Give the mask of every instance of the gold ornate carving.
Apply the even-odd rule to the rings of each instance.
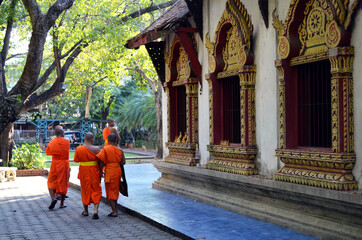
[[[332,96],[331,94],[332,102],[332,148],[333,152],[354,152],[354,138],[353,134],[354,130],[353,109],[353,81],[352,77],[353,69],[354,51],[353,47],[345,47],[343,48],[335,48],[330,50],[330,56],[332,79]],[[340,130],[341,122],[343,123],[343,131]],[[342,113],[343,118],[340,118],[340,113]],[[341,140],[343,144],[341,150]],[[343,132],[343,136],[341,136],[341,132]]]
[[[170,123],[171,125],[170,121],[171,117],[170,98],[170,92],[168,88],[165,88],[167,99],[167,131],[168,141],[172,141],[171,138],[171,128]]]
[[[198,162],[199,161],[195,158],[196,150],[196,144],[194,143],[181,143],[167,142],[166,145],[171,153],[165,158],[166,163],[167,162],[178,164],[191,166],[195,166]]]
[[[285,26],[282,21],[279,20],[278,15],[276,15],[276,9],[274,9],[273,13],[272,11],[273,24],[274,28],[275,28],[278,35],[279,36],[284,36],[285,34]]]
[[[178,72],[177,81],[184,80],[185,80],[189,78],[191,73],[190,62],[187,54],[185,50],[182,46],[180,46],[179,51],[179,57],[176,64],[177,74]]]
[[[205,45],[208,50],[209,54],[209,58],[208,56],[209,62],[209,72],[211,73],[215,72],[216,68],[216,64],[217,64],[216,60],[214,56],[215,47],[213,42],[211,42],[209,37],[209,33],[207,33],[206,36],[206,41]]]
[[[198,140],[198,119],[197,115],[198,101],[198,79],[190,77],[191,73],[190,61],[186,52],[182,46],[178,37],[175,37],[172,42],[170,49],[170,55],[165,54],[166,64],[166,75],[169,69],[169,81],[172,81],[172,84],[167,84],[166,90],[167,98],[167,112],[168,142],[165,146],[169,146],[170,155],[166,157],[166,161],[178,164],[189,165],[193,166],[197,163],[195,159],[195,144]],[[170,91],[169,87],[185,87],[186,91],[186,132],[184,133],[180,132],[178,136],[176,136],[173,143],[171,143],[171,112],[171,100]],[[171,70],[177,72],[177,78],[173,76],[172,77],[177,79],[171,79]],[[177,59],[173,59],[176,57],[177,55]]]
[[[285,165],[284,167],[274,174],[274,179],[283,181],[294,182],[308,185],[315,186],[337,190],[350,190],[357,189],[357,184],[352,173],[353,166],[356,160],[355,154],[353,153],[345,154],[347,153],[335,153],[311,152],[292,150],[276,149],[276,154]]]
[[[228,0],[222,16],[218,23],[213,42],[210,41],[209,34],[206,34],[206,47],[209,53],[209,75],[207,75],[209,86],[210,145],[208,149],[214,158],[207,164],[207,168],[216,170],[248,175],[257,173],[254,161],[256,153],[255,118],[255,77],[256,67],[251,65],[245,65],[249,56],[248,55],[251,50],[251,39],[253,31],[253,27],[249,16],[246,9],[240,0]],[[214,81],[233,76],[239,76],[240,82],[240,92],[241,140],[240,146],[236,148],[231,146],[214,146],[214,131],[213,92],[217,90],[213,88]],[[245,153],[230,152],[234,149],[242,149]],[[228,139],[224,139],[221,144],[229,144]],[[218,79],[211,79],[216,76]]]
[[[338,190],[348,190],[357,189],[357,183],[354,178],[352,172],[355,161],[354,147],[353,106],[353,81],[352,77],[353,55],[353,47],[339,47],[344,32],[340,30],[349,28],[352,14],[356,7],[356,1],[348,11],[349,0],[312,0],[306,1],[292,0],[284,24],[273,14],[274,24],[279,36],[283,36],[288,39],[292,49],[298,48],[298,42],[291,42],[290,33],[297,29],[290,29],[291,26],[295,27],[294,18],[297,9],[304,9],[303,16],[298,29],[299,41],[301,45],[299,56],[295,56],[288,62],[276,61],[275,65],[279,74],[280,148],[276,150],[276,154],[285,165],[273,176],[277,180],[291,182]],[[328,59],[330,60],[332,77],[331,82],[331,135],[332,141],[331,152],[311,152],[293,149],[286,149],[285,104],[285,82],[289,80],[283,76],[290,66],[308,63]]]
[[[290,52],[290,47],[288,39],[284,36],[279,36],[278,39],[278,54],[280,58],[284,59],[288,57]]]
[[[281,149],[287,148],[286,147],[286,127],[285,106],[285,84],[284,73],[284,69],[280,60],[275,60],[275,65],[278,71],[279,85],[279,136],[280,142],[279,144]]]
[[[326,44],[329,48],[333,48],[337,46],[339,43],[341,39],[341,33],[336,22],[334,20],[327,24],[326,31],[325,40]]]
[[[250,175],[257,174],[257,170],[255,164],[256,148],[248,147],[236,147],[232,146],[212,145],[207,146],[208,151],[215,157],[206,165],[206,168],[214,170],[228,172],[236,174],[246,175]]]
[[[232,27],[232,28],[228,30],[226,40],[226,45],[222,53],[225,65],[224,67],[224,71],[228,71],[238,69],[239,67],[244,65],[246,61],[245,45],[242,44],[240,40],[241,38],[238,32],[236,27]]]
[[[220,20],[219,20],[215,34],[214,42],[210,42],[209,33],[206,34],[206,41],[205,45],[208,50],[209,54],[209,72],[212,73],[216,70],[216,65],[217,63],[215,53],[216,55],[216,49],[220,42],[220,38],[223,37],[221,33],[225,28],[229,28],[227,31],[227,41],[226,45],[223,49],[223,59],[225,64],[224,71],[236,69],[245,64],[247,57],[245,49],[246,47],[248,53],[251,48],[251,39],[253,32],[253,26],[251,23],[250,17],[247,13],[245,6],[238,0],[227,0],[226,7]]]
[[[303,22],[299,27],[299,37],[302,47],[300,51],[300,55],[304,54],[305,55],[315,54],[320,52],[324,52],[328,50],[325,40],[326,40],[325,34],[326,32],[326,25],[329,21],[333,20],[333,16],[331,10],[329,6],[325,0],[312,0],[307,3],[304,13],[305,15]]]
[[[209,92],[209,127],[209,132],[210,144],[214,144],[214,128],[213,111],[213,94],[212,79],[210,78],[208,78]],[[208,77],[210,77],[209,75]]]
[[[352,5],[349,11],[348,12],[343,25],[345,30],[348,30],[351,24],[352,18],[353,13],[354,13],[357,8],[358,4],[360,0],[355,0]],[[348,5],[347,6],[346,4],[345,9],[347,9]]]
[[[273,25],[277,32],[278,36],[284,36],[290,39],[290,28],[295,19],[295,13],[300,5],[304,3],[304,18],[299,28],[299,37],[302,47],[299,55],[317,54],[315,53],[324,52],[331,48],[338,46],[340,39],[340,29],[343,28],[346,30],[350,29],[353,14],[357,8],[359,0],[355,0],[349,10],[349,0],[310,0],[305,3],[299,0],[292,0],[290,4],[286,18],[284,22],[280,21],[275,13],[276,9],[272,12],[273,21]]]
[[[308,63],[324,60],[327,60],[329,57],[329,53],[328,51],[320,53],[311,55],[305,55],[294,57],[290,60],[290,66],[293,66]]]

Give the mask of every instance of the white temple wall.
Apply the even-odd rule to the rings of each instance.
[[[258,150],[256,162],[259,173],[263,175],[271,175],[282,167],[282,163],[275,155],[275,149],[278,148],[279,134],[278,81],[278,76],[277,71],[274,65],[274,61],[278,59],[277,52],[277,39],[276,32],[273,26],[272,13],[275,8],[280,20],[284,20],[288,11],[290,1],[269,1],[269,24],[268,29],[265,25],[258,5],[255,0],[244,0],[243,3],[251,17],[254,28],[253,44],[254,60],[257,69],[255,90],[256,94],[256,138]],[[202,66],[202,86],[199,87],[199,115],[199,138],[200,164],[205,165],[209,162],[210,156],[206,146],[210,144],[209,139],[209,86],[205,76],[208,72],[208,52],[204,43],[206,34],[209,33],[210,39],[213,41],[216,28],[225,8],[226,0],[204,0],[203,19],[203,42],[200,37],[196,37],[197,43],[199,61]],[[353,173],[359,183],[359,188],[362,189],[362,133],[362,90],[362,67],[362,44],[362,28],[355,25],[353,32],[351,45],[355,48],[354,71],[353,75],[354,81],[354,86],[355,150],[357,158]],[[168,141],[167,130],[167,97],[164,91],[162,100],[163,106],[163,119],[164,143]],[[359,10],[355,20],[358,23],[362,22],[362,11]],[[168,48],[175,34],[171,34],[166,37],[167,41],[167,50]],[[168,149],[164,146],[164,158],[169,154]]]
[[[353,173],[359,185],[359,189],[362,189],[362,127],[362,29],[361,25],[362,21],[362,12],[360,9],[356,16],[354,28],[352,34],[351,46],[355,47],[354,48],[354,62],[353,67],[354,101],[354,139],[356,158],[356,163],[354,167]]]

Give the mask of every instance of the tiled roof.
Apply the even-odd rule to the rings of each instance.
[[[128,48],[137,48],[141,45],[146,44],[162,36],[162,32],[170,30],[174,26],[179,22],[184,20],[190,12],[186,3],[185,0],[179,0],[172,6],[162,15],[157,20],[152,23],[140,33],[134,37],[128,40],[125,46]]]

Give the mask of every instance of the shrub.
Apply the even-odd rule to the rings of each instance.
[[[44,159],[42,155],[42,151],[38,143],[32,144],[25,143],[20,146],[15,146],[12,153],[11,165],[18,168],[19,169],[37,169],[44,168]]]

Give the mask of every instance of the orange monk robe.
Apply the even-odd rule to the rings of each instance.
[[[98,163],[99,160],[97,156],[83,145],[84,146],[77,147],[74,157],[74,162],[80,162],[79,170],[78,179],[80,179],[81,187],[81,191],[82,203],[85,205],[89,205],[91,203],[99,204],[102,196],[102,192],[100,180],[100,171]]]
[[[69,186],[69,156],[70,142],[63,138],[57,137],[50,141],[46,150],[46,154],[52,156],[52,161],[50,169],[48,176],[48,189],[55,189],[56,193],[61,194],[66,194]]]
[[[105,173],[104,180],[106,189],[107,199],[114,200],[118,200],[119,194],[119,186],[122,173],[121,170],[120,166],[120,162],[122,161],[123,152],[118,148],[112,145],[107,145],[109,146],[104,146],[100,153],[97,154],[97,157],[101,159],[104,162],[105,166]]]
[[[111,132],[110,127],[107,127],[103,129],[103,138],[105,141],[105,146],[108,145],[108,135],[112,133]]]

